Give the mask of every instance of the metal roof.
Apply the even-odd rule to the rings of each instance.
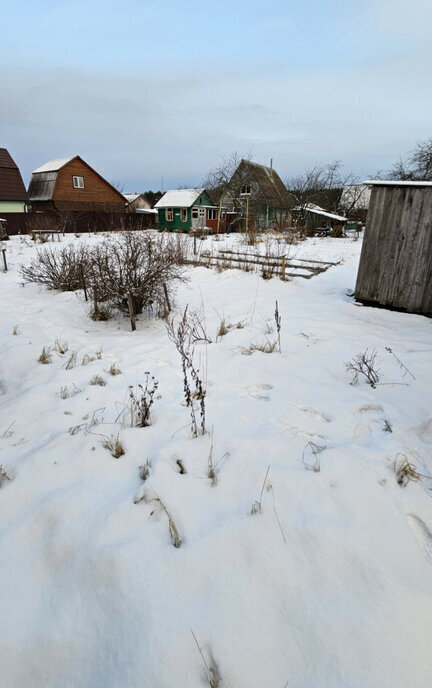
[[[432,181],[416,181],[382,180],[367,180],[362,183],[366,185],[379,186],[410,186],[423,187],[432,186]]]
[[[51,160],[46,163],[38,168],[34,170],[32,174],[36,174],[40,173],[57,171],[67,164],[69,162],[74,159],[75,155],[70,157],[60,158]]]

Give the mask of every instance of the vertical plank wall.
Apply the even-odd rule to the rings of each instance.
[[[404,309],[410,312],[432,315],[432,187],[398,186],[374,186],[372,191],[355,291],[356,300]]]

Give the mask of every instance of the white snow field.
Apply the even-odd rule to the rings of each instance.
[[[1,273],[0,450],[0,688],[197,688],[211,685],[227,688],[426,688],[432,685],[432,479],[432,360],[431,319],[356,305],[348,293],[354,289],[361,243],[350,239],[310,239],[291,249],[291,255],[343,262],[311,280],[265,280],[252,273],[188,267],[189,282],[178,287],[175,311],[202,309],[211,343],[197,343],[195,355],[207,384],[206,411],[207,435],[191,438],[179,354],[167,335],[164,321],[141,316],[133,334],[126,316],[102,323],[89,320],[82,293],[58,293],[34,284],[22,286],[18,265],[29,262],[37,249],[14,236],[7,244],[8,273]],[[115,420],[128,401],[129,385],[143,384],[147,370],[159,380],[150,428],[123,427]],[[352,386],[344,364],[365,349],[376,349],[381,378],[375,390],[363,379]],[[250,345],[276,339],[274,315],[276,299],[281,317],[281,353],[246,352]],[[419,479],[399,486],[392,464],[400,466],[405,456]],[[116,460],[102,444],[103,436],[118,435],[126,453]],[[58,341],[69,346],[66,355],[53,351],[50,365],[37,362],[42,349]],[[174,521],[183,545],[173,548],[167,515],[154,498],[160,498]],[[207,477],[212,427],[217,486]],[[233,324],[242,323],[216,341],[221,316]],[[259,512],[250,515],[270,466]],[[63,400],[59,390],[75,386],[80,392]],[[67,370],[65,365],[72,351],[77,351],[77,365]],[[240,239],[231,235],[216,245],[231,247]],[[151,463],[148,479],[143,483],[139,467]],[[107,386],[89,385],[94,375],[102,376]],[[114,377],[107,372],[114,362],[122,372]],[[309,470],[305,464],[320,464],[320,471]],[[78,240],[70,236],[61,245]]]

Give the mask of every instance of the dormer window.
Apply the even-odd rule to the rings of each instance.
[[[73,176],[73,187],[77,189],[83,189],[84,187],[84,180],[83,176]]]
[[[241,195],[250,195],[251,193],[251,189],[250,185],[246,184],[241,187]]]

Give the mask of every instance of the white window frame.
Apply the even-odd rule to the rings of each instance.
[[[251,195],[251,188],[250,184],[244,184],[243,186],[242,184],[240,195]]]
[[[192,217],[193,219],[197,219],[198,217],[198,207],[194,206],[193,208],[192,206]]]
[[[216,208],[208,208],[207,211],[207,219],[210,220],[216,220],[217,218],[217,212],[218,212]]]
[[[76,189],[83,189],[85,188],[84,183],[84,178],[83,176],[73,175],[73,187]]]
[[[166,208],[165,213],[165,218],[167,222],[172,222],[174,219],[174,215],[173,208]]]

